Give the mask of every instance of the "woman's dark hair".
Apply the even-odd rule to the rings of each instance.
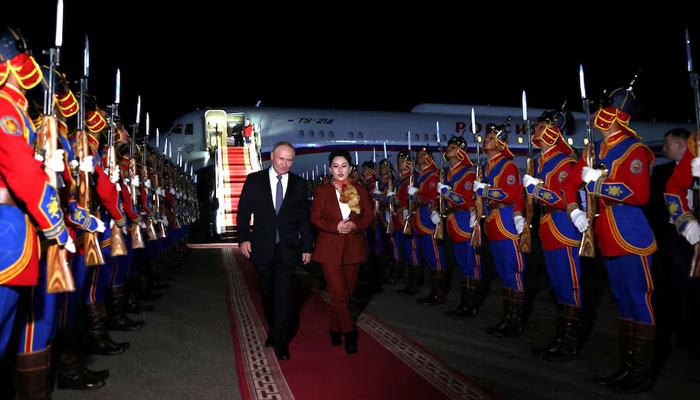
[[[329,167],[331,163],[332,164],[334,158],[339,157],[343,157],[347,160],[349,165],[352,165],[352,159],[350,154],[347,150],[339,149],[340,150],[335,150],[330,153],[329,156]]]

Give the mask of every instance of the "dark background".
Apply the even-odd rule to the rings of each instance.
[[[62,71],[75,81],[81,74],[84,36],[89,34],[91,57],[90,89],[103,105],[113,100],[116,68],[122,69],[122,114],[125,121],[134,120],[137,94],[142,96],[143,111],[150,111],[152,126],[166,129],[173,119],[198,107],[249,106],[262,99],[262,106],[404,111],[425,102],[483,105],[520,106],[521,91],[527,90],[530,107],[555,108],[567,100],[571,109],[580,110],[578,66],[583,63],[589,97],[599,99],[603,90],[627,86],[636,72],[642,68],[635,90],[639,102],[635,119],[683,122],[694,121],[694,105],[687,72],[684,29],[689,28],[696,64],[700,69],[700,27],[690,21],[690,10],[654,10],[655,15],[640,19],[631,15],[639,10],[613,10],[586,3],[585,12],[547,9],[536,11],[498,10],[485,11],[443,8],[424,3],[419,9],[402,3],[385,8],[373,3],[322,3],[316,6],[259,4],[222,6],[205,0],[153,8],[152,2],[123,1],[111,4],[66,0]],[[55,1],[10,3],[0,17],[3,24],[21,28],[41,64],[49,60],[39,52],[53,43],[55,28]]]

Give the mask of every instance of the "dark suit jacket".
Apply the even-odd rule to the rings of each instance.
[[[279,229],[280,239],[280,259],[274,261],[294,265],[301,262],[301,253],[312,253],[313,242],[309,214],[309,207],[306,182],[297,175],[289,173],[287,188],[279,214],[275,213],[274,203],[272,198],[268,168],[248,175],[243,187],[238,207],[237,220],[239,243],[250,240],[252,248],[251,261],[255,264],[272,264],[275,251],[276,230]],[[250,225],[250,214],[254,215],[254,225]]]
[[[337,228],[338,223],[342,220],[342,216],[335,189],[332,184],[326,184],[316,188],[312,206],[311,221],[319,230],[317,236],[315,248],[313,255],[313,260],[318,262],[338,265],[343,264],[352,264],[364,262],[367,258],[364,231],[371,225],[375,218],[373,207],[368,194],[363,186],[354,185],[360,195],[360,215],[351,211],[349,218],[355,223],[357,230],[345,235],[338,233]]]

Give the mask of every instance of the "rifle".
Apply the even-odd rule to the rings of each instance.
[[[583,233],[580,246],[579,256],[592,258],[595,257],[595,248],[593,232],[594,220],[597,213],[597,209],[598,201],[594,193],[587,193],[586,198],[588,226],[587,230]],[[586,115],[587,143],[584,149],[583,156],[587,166],[595,169],[596,159],[596,151],[592,136],[592,132],[590,124],[590,105],[586,94],[584,76],[582,65],[580,65],[579,76],[581,96],[584,111]]]
[[[160,188],[160,176],[162,173],[162,169],[164,162],[164,157],[159,158],[157,154],[155,154],[154,161],[154,184],[156,188],[155,201],[155,209],[158,217],[157,222],[156,230],[158,239],[162,239],[167,237],[167,233],[163,224],[159,219],[161,215],[161,206],[160,191],[162,191],[162,188]],[[158,161],[160,161],[160,166],[158,165]]]
[[[442,196],[438,191],[437,195],[438,205],[439,220],[436,226],[434,231],[433,236],[436,239],[442,240],[444,236],[443,221],[443,217],[445,213],[445,206],[444,201]],[[441,184],[444,184],[444,158],[443,151],[440,138],[439,121],[436,121],[436,132],[437,142],[440,154],[440,163],[439,180]]]
[[[481,247],[481,227],[480,225],[483,214],[483,201],[481,197],[477,195],[475,190],[475,202],[476,214],[475,225],[474,223],[470,244],[474,247]],[[481,162],[481,156],[479,144],[479,138],[476,131],[476,127],[474,110],[472,107],[471,112],[471,128],[476,148],[477,157],[475,182],[481,182],[483,178],[483,174]]]
[[[141,99],[138,95],[136,121],[134,126],[134,130],[132,134],[130,146],[129,172],[130,186],[130,197],[133,209],[137,211],[138,209],[138,187],[134,185],[134,180],[137,175],[136,164],[136,153],[135,155],[136,144],[135,144],[140,122]],[[132,241],[132,249],[136,249],[145,248],[145,244],[140,224],[132,223],[130,227],[130,233]]]
[[[388,206],[389,216],[386,230],[386,234],[391,235],[394,233],[394,210],[392,198],[388,198]],[[390,168],[390,176],[387,189],[388,189],[388,192],[393,192],[394,186],[394,173],[393,168],[389,163],[388,167]],[[388,161],[388,156],[386,148],[386,141],[384,141],[384,158]]]
[[[698,75],[693,70],[689,35],[686,27],[685,33],[686,37],[686,48],[691,88],[693,89],[695,104],[696,122],[695,143],[697,147],[697,154],[700,154],[700,89]],[[689,274],[690,278],[700,278],[700,243],[694,244],[694,254],[691,263]],[[698,179],[694,178],[695,205],[696,209],[700,209],[698,205],[698,199],[700,199],[700,185],[698,185]]]
[[[414,211],[414,201],[410,199],[410,196],[408,196],[408,215],[404,222],[403,234],[408,235],[412,235],[412,221],[411,221]],[[411,153],[411,134],[408,130],[408,159],[406,160],[409,164],[409,178],[408,187],[412,187],[414,184],[414,170]]]
[[[531,223],[534,212],[534,200],[532,195],[526,193],[526,198],[525,221],[519,244],[519,251],[523,253],[531,253]],[[528,157],[526,161],[526,173],[531,176],[535,175],[533,153],[531,135],[531,124],[527,117],[527,105],[526,92],[523,90],[522,100],[523,118],[527,132],[528,142]]]
[[[373,163],[375,170],[376,168],[375,175],[375,190],[379,190],[379,182],[378,177],[379,169],[376,160],[376,150],[373,146]],[[380,213],[380,204],[378,199],[374,197],[374,212],[375,216],[379,215]],[[324,176],[325,174],[325,169],[324,171]]]
[[[60,48],[62,44],[63,6],[62,0],[58,0],[55,46],[49,50],[50,60],[50,75],[48,79],[48,87],[44,94],[44,103],[43,112],[44,116],[43,127],[44,133],[42,139],[43,143],[39,143],[40,148],[44,153],[44,159],[48,161],[57,149],[57,123],[54,111],[54,99],[56,91],[56,84],[54,71],[56,67],[60,65]],[[71,291],[75,291],[75,285],[67,258],[67,250],[56,244],[50,244],[47,250],[47,293],[57,293]],[[45,170],[49,178],[50,184],[58,190],[61,179],[58,173],[50,168],[45,163]],[[60,196],[56,195],[57,199],[60,205]]]
[[[91,155],[88,140],[88,134],[84,128],[84,123],[85,97],[87,92],[89,73],[89,43],[86,35],[85,41],[84,58],[83,75],[80,80],[80,90],[81,94],[79,104],[77,141],[78,155],[81,161]],[[83,239],[85,266],[105,265],[105,261],[100,246],[98,236],[95,232],[84,231],[82,235]],[[91,199],[90,172],[79,171],[79,199],[86,212],[89,219],[92,215],[91,208]]]
[[[116,150],[114,144],[114,133],[116,126],[116,119],[118,116],[118,107],[120,100],[120,72],[118,68],[117,72],[115,101],[111,108],[111,115],[109,127],[108,142],[108,167],[110,175],[116,170],[120,168],[116,161]],[[120,227],[115,223],[111,228],[111,233],[110,237],[111,241],[110,247],[112,257],[123,256],[128,254],[125,240]]]

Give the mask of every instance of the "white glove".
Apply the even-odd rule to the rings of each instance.
[[[536,185],[540,183],[540,180],[534,177],[527,174],[525,174],[522,180],[523,186],[527,187],[531,185]]]
[[[391,197],[395,195],[396,193],[390,190],[388,190],[386,195],[387,197]]]
[[[374,194],[372,195],[380,195],[383,193],[380,190],[375,188],[372,193]]]
[[[513,218],[514,225],[518,234],[521,234],[524,228],[525,219],[523,216],[517,215]]]
[[[430,215],[430,219],[433,224],[438,224],[439,220],[440,222],[440,217],[439,213],[435,211],[431,211]]]
[[[170,194],[174,196],[175,194],[176,196],[176,193],[174,189],[172,187],[170,190]]]
[[[63,172],[65,168],[64,163],[64,150],[58,148],[46,162],[46,166],[56,172]]]
[[[700,242],[700,226],[697,221],[693,220],[688,222],[687,222],[686,226],[682,233],[682,234],[691,245],[695,245],[696,243]]]
[[[123,179],[124,183],[128,188],[130,185],[131,180],[127,177]]]
[[[402,216],[403,220],[407,220],[409,216],[409,211],[406,209],[405,208],[402,212]]]
[[[142,220],[139,224],[139,226],[143,229],[147,229],[147,227],[146,223]]]
[[[80,171],[91,173],[94,173],[93,158],[92,156],[86,156],[80,161],[79,166]]]
[[[167,218],[163,217],[161,217],[161,221],[167,228],[169,224]]]
[[[150,178],[147,178],[144,184],[147,187],[145,188],[151,189],[152,187]]]
[[[121,229],[123,234],[126,235],[128,234],[128,231],[126,226],[123,226]]]
[[[387,209],[384,213],[384,215],[385,221],[389,221],[391,217],[390,213]]]
[[[487,184],[481,182],[475,181],[474,180],[473,185],[474,191],[480,196],[484,196],[484,191],[487,186]]]
[[[157,187],[159,188],[156,188],[156,194],[160,196],[164,196],[164,193],[162,188],[161,187]]]
[[[411,186],[409,186],[408,189],[408,194],[411,196],[416,195],[414,194],[418,192],[418,188]]]
[[[106,227],[105,226],[104,222],[98,218],[95,218],[97,217],[91,215],[91,218],[95,220],[97,224],[97,226],[96,231],[102,233],[104,232]]]
[[[443,184],[439,182],[438,181],[437,187],[438,191],[442,194],[444,195],[445,194],[452,189],[451,188],[449,185],[447,185]]]
[[[115,223],[114,219],[110,219],[110,229],[112,229],[114,227]]]
[[[115,168],[109,173],[110,181],[114,184],[115,184],[119,181],[120,175],[120,173],[119,168]]]
[[[471,213],[470,211],[470,227],[474,227],[474,226],[476,223],[476,212],[472,211]]]
[[[588,221],[586,213],[579,209],[574,209],[570,214],[570,218],[571,220],[579,231],[581,233],[585,232],[588,228]]]
[[[133,178],[132,182],[133,186],[138,187],[140,186],[140,179],[139,175],[137,175]]]
[[[75,168],[79,167],[79,163],[78,160],[74,159],[70,161],[70,163],[71,167],[75,169]]]
[[[582,170],[582,180],[587,184],[598,179],[602,176],[602,171],[592,168],[585,166]]]
[[[43,156],[42,156],[39,154],[35,154],[34,157],[37,161],[43,162],[44,160]]]
[[[696,157],[692,159],[691,164],[692,175],[695,177],[700,177],[700,157]]]
[[[76,251],[75,243],[74,242],[72,238],[71,238],[69,234],[66,243],[65,242],[64,247],[67,251],[71,253],[75,253]]]

